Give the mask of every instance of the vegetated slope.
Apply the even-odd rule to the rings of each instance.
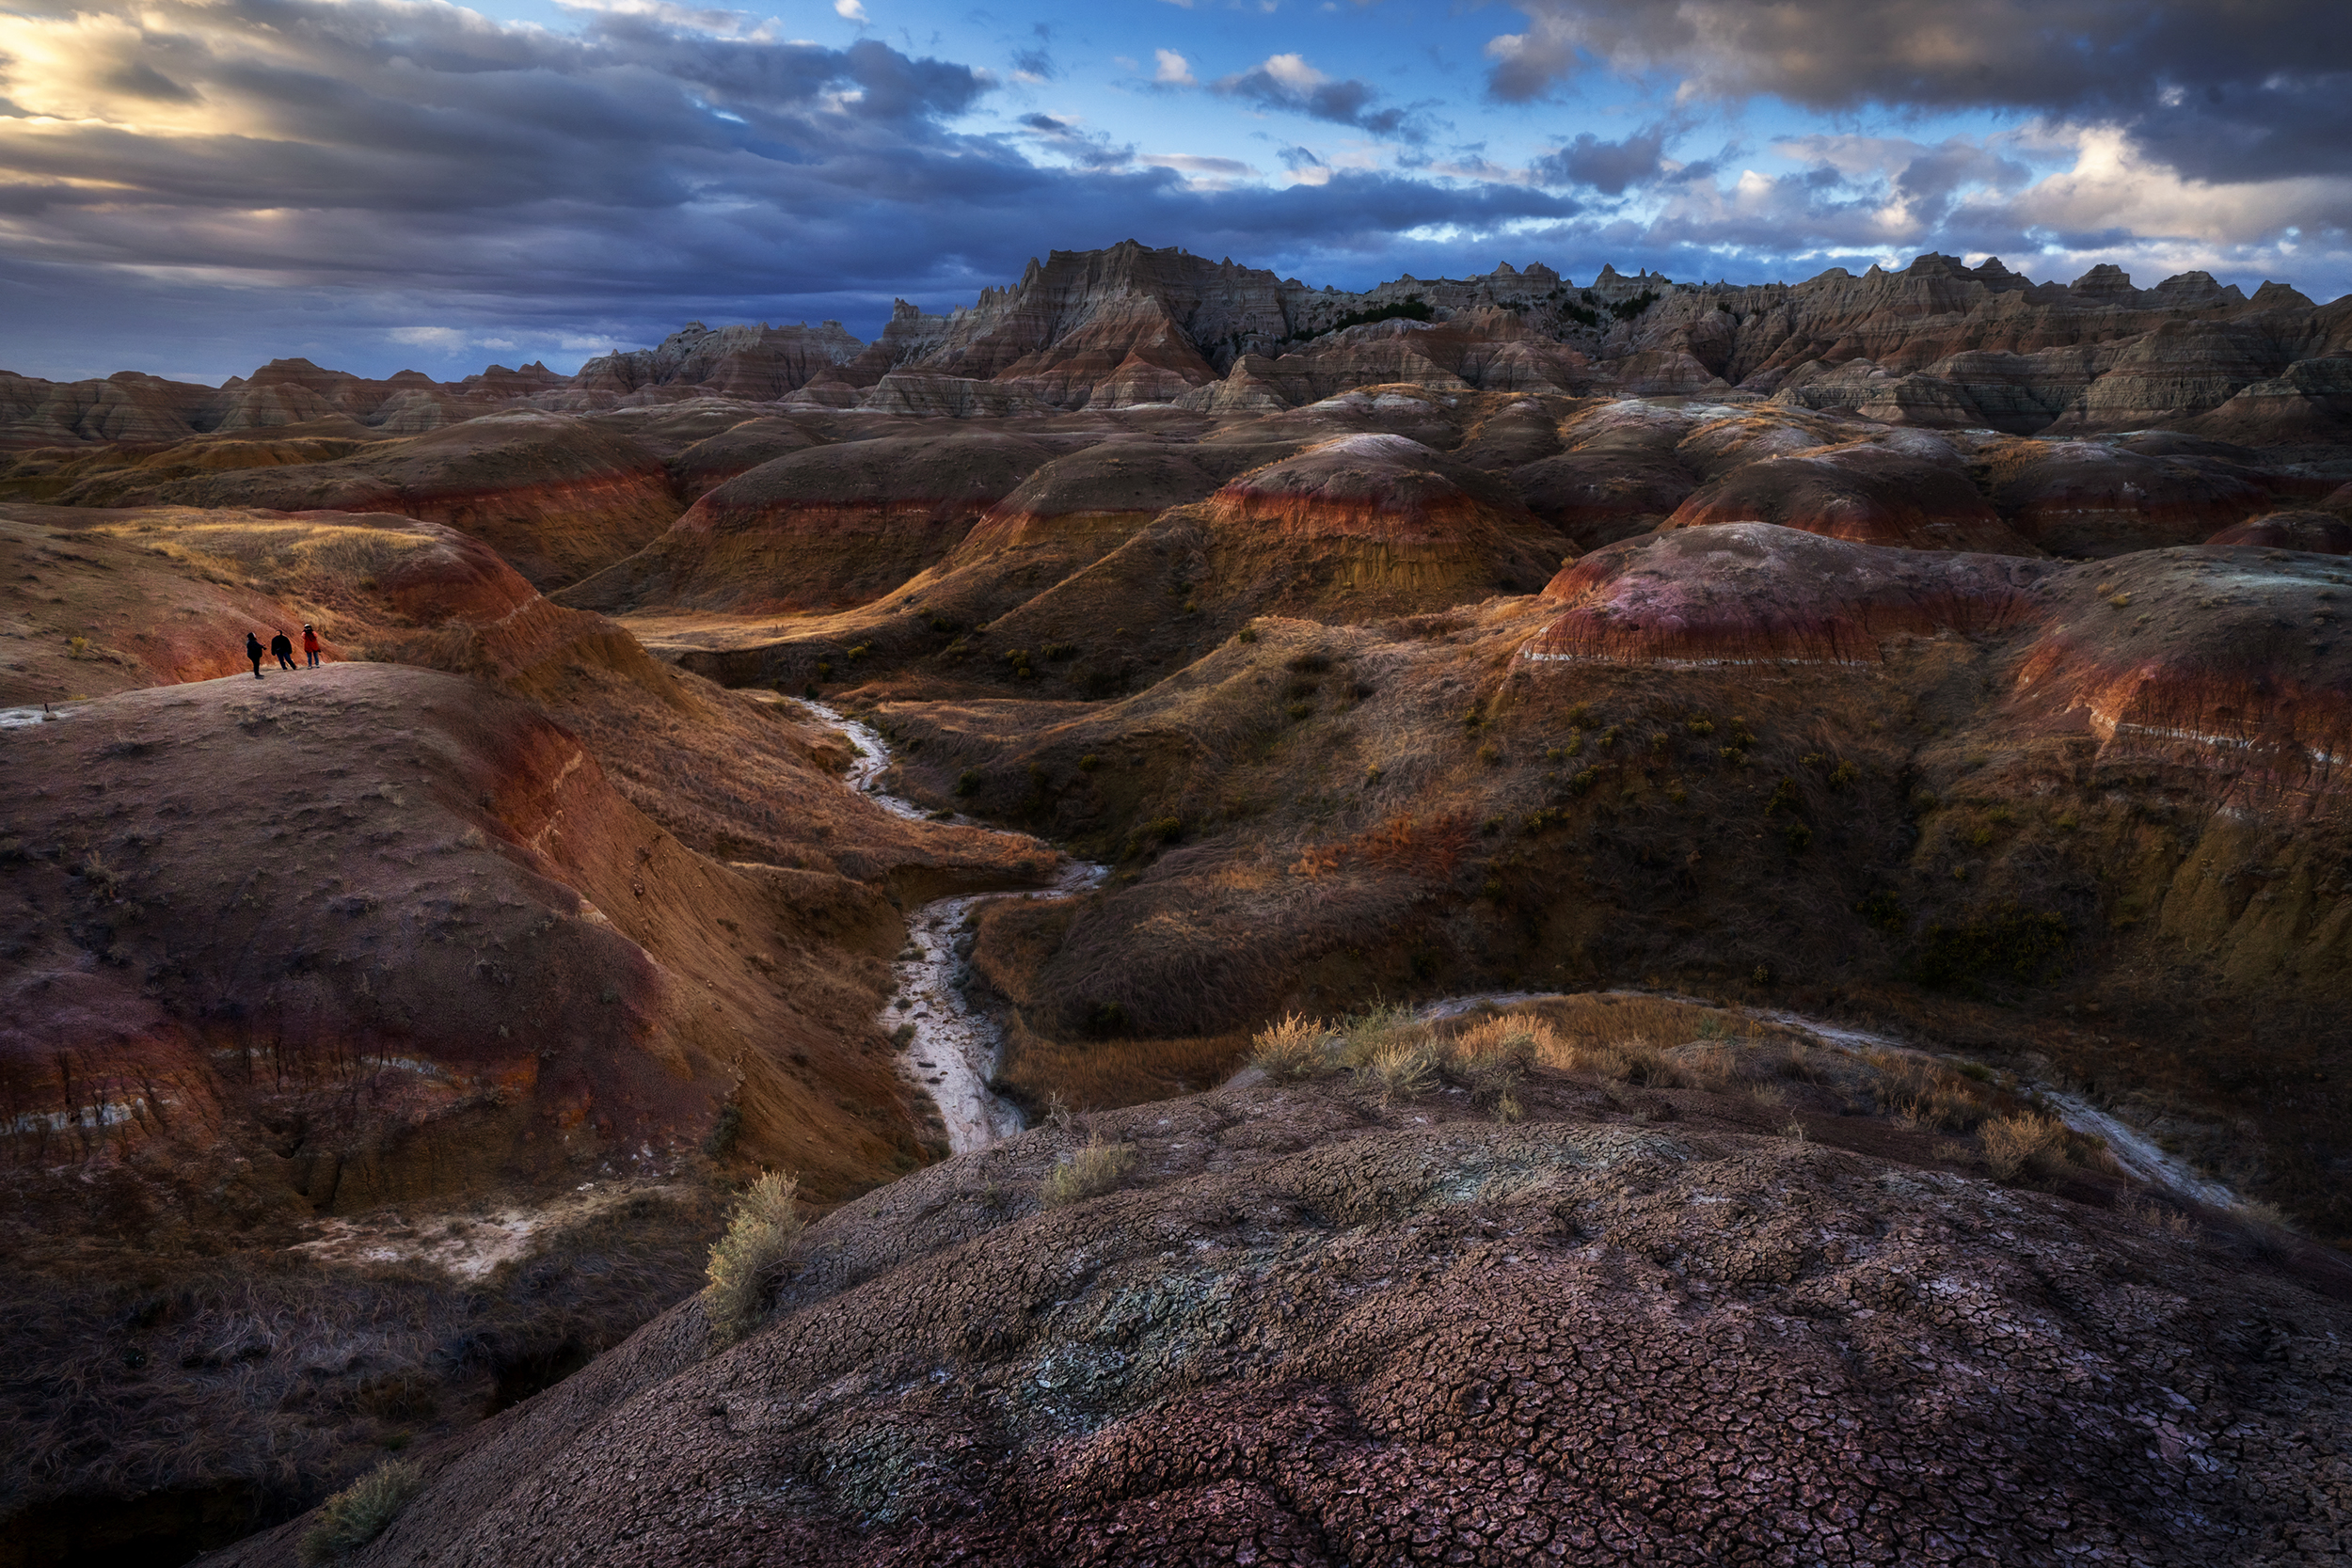
[[[1239,1086],[1032,1132],[875,1192],[816,1225],[784,1270],[768,1326],[714,1354],[699,1302],[681,1306],[578,1377],[421,1460],[422,1487],[355,1561],[1015,1563],[1480,1561],[2072,1561],[2091,1551],[2143,1563],[2328,1562],[2344,1529],[2342,1264],[2291,1280],[2266,1235],[2174,1225],[1950,1174],[1912,1146],[1868,1156],[1764,1130],[1761,1102],[1535,1070],[1517,1088],[1525,1121],[1498,1126],[1458,1080]],[[293,1561],[301,1522],[239,1546],[224,1561],[252,1568]],[[1080,1160],[1101,1196],[1041,1209],[1050,1175]]]

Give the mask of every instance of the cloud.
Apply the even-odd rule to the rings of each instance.
[[[1988,250],[2040,275],[2112,259],[2150,279],[2195,266],[2244,282],[2280,276],[2317,294],[2352,279],[2352,181],[2340,157],[2297,167],[2276,141],[2288,122],[2189,92],[2126,123],[2106,113],[2038,113],[2001,134],[1960,137],[1820,134],[1773,144],[1796,167],[1677,163],[1671,153],[1696,108],[1607,140],[1570,137],[1534,167],[1502,168],[1471,143],[1437,161],[1375,128],[1395,107],[1291,53],[1264,58],[1220,100],[1348,126],[1320,149],[1272,136],[1257,166],[1179,151],[1145,157],[1112,126],[1025,101],[1001,108],[983,71],[864,37],[841,49],[778,38],[765,14],[637,0],[575,7],[576,31],[497,23],[439,0],[19,0],[0,29],[0,365],[47,376],[167,365],[226,376],[284,353],[383,374],[415,355],[490,352],[494,339],[566,369],[564,356],[656,341],[681,322],[839,317],[870,335],[900,296],[943,309],[1018,276],[1032,252],[1137,238],[1343,284],[1486,267],[1498,247],[1587,276],[1603,260],[1708,277],[1797,277],[1847,260]],[[2273,135],[2200,152],[2228,178],[2195,171],[2177,143],[2218,114]],[[1155,64],[1194,87],[1192,63],[1168,50]]]
[[[1527,103],[1595,71],[1671,87],[1679,101],[1737,102],[1768,95],[1809,110],[1844,113],[1873,105],[1909,111],[1991,108],[2122,125],[2160,156],[2192,177],[2230,179],[2325,172],[2340,166],[2352,128],[2352,37],[2340,0],[2249,0],[2226,6],[2118,0],[1513,0],[1528,26],[1489,40],[1489,93],[1503,102]]]
[[[1417,142],[1426,137],[1411,110],[1393,106],[1375,109],[1377,90],[1359,79],[1334,80],[1307,63],[1298,53],[1272,55],[1254,70],[1222,78],[1213,85],[1216,93],[1265,108],[1298,114],[1363,130],[1375,135]]]
[[[1567,145],[1534,161],[1531,170],[1534,179],[1550,185],[1583,185],[1615,197],[1631,187],[1650,184],[1664,172],[1661,155],[1671,130],[1661,123],[1613,142],[1598,140],[1590,133],[1581,133]]]
[[[1153,51],[1156,69],[1152,79],[1155,84],[1169,86],[1197,86],[1188,62],[1184,55],[1168,49],[1159,48]]]
[[[454,354],[464,349],[472,341],[471,334],[463,329],[444,326],[412,326],[392,329],[387,335],[394,341],[406,345],[437,349],[445,354]]]
[[[834,0],[834,9],[837,16],[863,26],[868,24],[869,19],[861,0]]]

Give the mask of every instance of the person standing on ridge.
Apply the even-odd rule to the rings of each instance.
[[[311,624],[306,623],[303,627],[303,643],[309,668],[317,669],[320,663],[321,643]]]
[[[280,667],[289,671],[296,669],[293,657],[294,647],[291,639],[280,629],[273,636],[268,651],[276,657]]]
[[[262,679],[261,662],[264,656],[265,650],[256,635],[249,631],[246,641],[246,653],[253,667],[255,679]]]

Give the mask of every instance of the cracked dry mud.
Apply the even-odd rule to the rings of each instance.
[[[1336,1080],[1288,1088],[1251,1084],[1029,1132],[880,1189],[814,1226],[766,1329],[713,1356],[697,1303],[673,1310],[574,1379],[423,1458],[427,1486],[359,1563],[2342,1563],[2352,1521],[2352,1308],[2209,1231],[2191,1239],[2049,1196],[1679,1119],[1675,1098],[1546,1070],[1526,1085],[1527,1122],[1498,1126],[1456,1092],[1387,1102]],[[1136,1157],[1122,1191],[1044,1211],[1035,1196],[1057,1157],[1089,1133],[1131,1142]],[[291,1562],[300,1523],[239,1545],[223,1561]]]

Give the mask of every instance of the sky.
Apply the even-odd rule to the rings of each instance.
[[[1018,277],[1030,257],[1138,239],[1346,288],[1543,261],[1582,283],[1605,262],[1695,280],[1788,281],[1940,251],[2062,281],[2113,261],[2144,286],[2192,269],[2248,288],[2277,277],[2323,301],[2352,291],[2352,33],[2340,0],[1060,0],[1020,5],[826,0],[739,10],[628,0],[0,0],[0,370],[63,380],[133,370],[212,384],[283,356],[375,376],[408,367],[442,378],[535,359],[566,373],[598,352],[650,345],[686,322],[837,320],[870,340],[899,297],[943,311]]]

